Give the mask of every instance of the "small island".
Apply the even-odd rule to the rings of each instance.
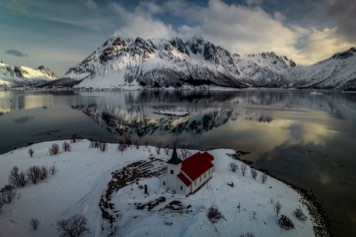
[[[44,142],[17,149],[5,154],[0,155],[0,186],[3,194],[11,193],[11,199],[1,205],[0,214],[0,228],[5,236],[58,236],[66,220],[82,217],[86,228],[80,236],[247,236],[322,236],[315,232],[323,228],[311,210],[313,205],[299,193],[287,185],[233,158],[236,151],[227,149],[217,149],[201,152],[194,150],[165,148],[124,144],[110,144],[86,140],[73,139],[61,141]],[[183,163],[180,172],[190,170],[186,166],[193,162],[184,162],[197,154],[202,154],[199,159],[209,158],[211,175],[196,189],[191,192],[181,193],[163,185],[164,177],[171,171],[166,167],[178,158]],[[36,170],[39,170],[37,179]]]

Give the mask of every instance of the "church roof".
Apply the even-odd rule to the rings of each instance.
[[[181,169],[190,179],[194,181],[195,180],[208,170],[214,166],[214,165],[210,162],[214,160],[213,156],[207,152],[202,153],[198,152],[197,152],[183,161],[182,164]]]
[[[176,165],[182,162],[179,158],[178,159],[177,152],[175,146],[173,150],[172,156],[167,162],[167,163]]]
[[[190,186],[191,182],[181,173],[180,172],[177,176],[186,186]]]

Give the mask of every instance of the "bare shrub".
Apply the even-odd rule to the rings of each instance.
[[[33,184],[37,184],[37,183],[41,177],[42,171],[41,173],[41,168],[39,166],[33,165],[35,166],[29,167],[27,172],[28,178]]]
[[[267,180],[268,176],[264,173],[259,177],[261,177],[261,181],[264,185]]]
[[[105,152],[107,149],[107,143],[102,142],[101,144],[100,142],[99,149],[103,152]]]
[[[277,218],[279,214],[282,207],[282,205],[278,202],[276,202],[274,206],[274,209],[276,213]]]
[[[20,173],[19,170],[17,166],[16,166],[10,171],[9,180],[10,185],[17,187],[21,187],[25,186],[27,182],[25,174],[21,171]]]
[[[76,143],[79,139],[79,135],[77,134],[72,134],[71,138],[71,142],[74,143]]]
[[[283,215],[280,216],[282,217],[280,217],[278,222],[281,228],[282,228],[286,230],[294,229],[294,224],[287,216]]]
[[[170,148],[166,147],[164,149],[166,155],[169,155],[169,149]]]
[[[33,157],[34,153],[34,150],[31,148],[29,148],[28,153],[30,156],[31,157]]]
[[[258,174],[256,170],[251,168],[250,170],[252,178],[255,180],[256,180]]]
[[[118,144],[118,150],[122,152],[126,150],[127,149],[127,145],[123,143],[119,143],[121,144]]]
[[[238,164],[237,164],[233,162],[232,161],[229,165],[232,172],[236,172],[238,169]]]
[[[245,176],[247,168],[247,165],[245,164],[241,164],[240,168],[241,170],[242,175]]]
[[[47,167],[43,166],[41,168],[40,179],[43,180],[47,178],[48,176],[48,171]]]
[[[66,152],[72,151],[71,150],[71,144],[67,142],[64,142],[62,145],[62,149]]]
[[[77,214],[67,219],[62,219],[57,221],[57,232],[59,232],[60,236],[63,237],[78,237],[85,233],[90,233],[90,229],[87,226],[88,223],[87,218],[82,215]]]
[[[93,141],[91,141],[89,147],[90,148],[94,148],[95,142]]]
[[[189,152],[186,147],[185,144],[181,150],[180,149],[181,155],[181,156],[183,160],[187,158],[189,154]]]
[[[1,199],[0,202],[0,213],[1,213],[3,205],[4,205]]]
[[[1,192],[0,199],[0,203],[7,204],[12,202],[12,201],[15,197],[17,192],[14,189],[11,185],[8,185],[3,188],[2,188],[0,192]]]
[[[52,175],[54,175],[57,171],[56,167],[54,166],[56,165],[51,165],[53,166],[49,166],[51,167],[49,168]]]
[[[100,146],[100,142],[99,141],[95,141],[94,144],[94,148],[99,148]]]
[[[249,233],[244,233],[239,236],[240,237],[254,237],[256,236],[252,233],[248,232]]]
[[[161,150],[161,148],[160,144],[156,147],[156,151],[157,155],[159,155]]]
[[[305,215],[300,207],[298,207],[293,213],[295,217],[299,220],[304,222],[305,221],[307,220],[307,216]]]
[[[30,221],[30,226],[34,229],[32,230],[37,230],[39,226],[40,223],[38,219],[36,218],[32,218]]]
[[[59,153],[60,149],[58,144],[52,144],[52,145],[49,149],[50,156],[51,155],[55,155]]]
[[[213,206],[211,206],[208,210],[207,216],[210,222],[215,223],[217,223],[221,218],[225,218],[224,217],[220,211],[219,211],[217,207]]]

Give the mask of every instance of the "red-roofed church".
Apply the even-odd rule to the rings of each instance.
[[[174,148],[171,158],[167,162],[168,165],[166,174],[163,175],[161,181],[162,185],[168,189],[176,193],[187,195],[193,193],[208,181],[212,176],[214,166],[212,162],[215,158],[207,152],[198,152],[189,157],[182,161],[178,158],[176,149]]]

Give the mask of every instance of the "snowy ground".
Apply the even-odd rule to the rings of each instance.
[[[102,218],[102,212],[98,205],[102,195],[108,192],[108,183],[113,180],[120,181],[114,174],[126,173],[125,178],[130,177],[130,165],[137,163],[136,167],[145,167],[153,176],[148,178],[141,177],[118,188],[111,193],[111,203],[115,205],[110,211],[116,215],[113,224],[116,230],[115,236],[238,236],[249,231],[256,236],[314,236],[312,219],[308,213],[307,208],[302,204],[300,194],[281,182],[269,177],[264,185],[259,177],[254,181],[248,168],[246,175],[242,176],[241,171],[234,172],[230,171],[229,163],[234,162],[239,165],[243,164],[227,155],[235,152],[231,150],[219,149],[210,151],[215,157],[215,171],[212,179],[194,194],[186,197],[166,192],[159,184],[159,179],[153,171],[161,169],[165,162],[170,156],[171,150],[167,156],[164,149],[160,150],[160,155],[156,155],[156,148],[142,146],[137,149],[133,146],[122,152],[118,151],[117,144],[109,144],[107,150],[103,152],[95,148],[89,148],[90,141],[84,140],[72,144],[72,152],[62,152],[58,155],[50,156],[48,149],[55,142],[47,142],[31,145],[35,153],[32,159],[27,152],[29,147],[21,148],[0,156],[0,188],[8,183],[8,175],[13,165],[25,170],[32,165],[55,165],[59,172],[36,185],[30,184],[23,188],[17,189],[18,195],[13,202],[4,206],[0,215],[0,237],[16,236],[58,236],[56,229],[56,221],[63,218],[67,218],[75,214],[82,214],[88,218],[91,233],[85,236],[105,236],[109,233],[107,220]],[[282,204],[281,213],[289,217],[295,223],[295,229],[287,231],[279,227],[273,205],[278,201]],[[217,206],[225,218],[213,225],[207,218],[207,209],[213,205]],[[300,206],[309,219],[302,223],[293,216],[293,211]],[[35,217],[40,220],[40,228],[36,231],[32,230],[29,224],[30,219]],[[147,184],[149,195],[145,195],[140,186]],[[158,158],[151,164],[149,157]],[[235,186],[231,187],[226,184],[232,182]],[[57,141],[60,147],[64,141]],[[240,202],[240,211],[236,208]]]

